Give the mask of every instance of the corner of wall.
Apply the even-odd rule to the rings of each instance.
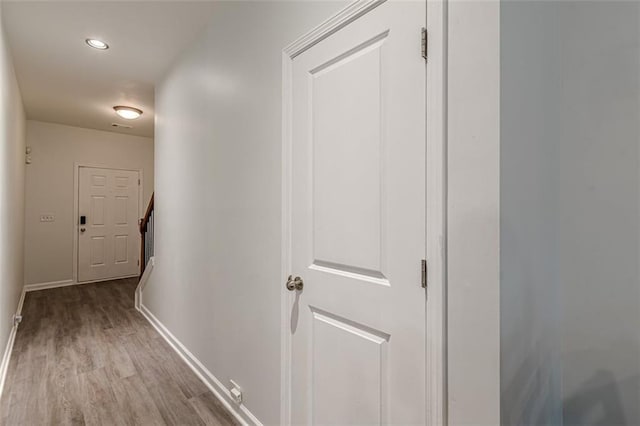
[[[451,424],[500,424],[500,124],[500,0],[478,2],[449,2],[448,13],[447,89],[448,93],[447,108],[448,132],[447,136],[448,212],[447,222],[448,242],[447,252],[448,350],[448,419]]]
[[[3,95],[0,100],[0,271],[0,347],[6,344],[0,368],[0,393],[3,386],[17,329],[15,315],[20,313],[24,296],[24,206],[26,123],[26,115],[11,56],[5,37],[0,3],[0,91]]]

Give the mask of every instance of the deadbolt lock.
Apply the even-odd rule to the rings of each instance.
[[[296,277],[294,278],[290,275],[287,280],[286,287],[289,291],[293,291],[297,290],[300,291],[303,289],[304,285],[303,281],[300,277]]]

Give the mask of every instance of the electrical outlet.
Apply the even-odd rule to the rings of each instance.
[[[233,397],[234,402],[238,404],[242,404],[243,399],[242,390],[239,385],[232,380],[230,380],[231,387],[230,391],[232,399]]]
[[[54,222],[55,220],[55,215],[53,214],[42,214],[40,217],[40,222]]]

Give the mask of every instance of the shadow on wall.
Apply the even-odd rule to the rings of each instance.
[[[640,198],[640,2],[616,1],[507,1],[501,3],[501,346],[502,413],[504,425],[640,425]]]
[[[547,343],[539,342],[540,347],[531,351],[531,356],[524,360],[517,373],[507,385],[502,388],[501,396],[503,425],[538,425],[561,424],[560,415],[562,408],[558,406],[558,375],[552,369],[557,366],[557,360],[548,357],[545,347]]]
[[[629,392],[635,393],[637,398],[639,380],[637,376],[626,382],[618,383],[612,372],[604,370],[599,370],[581,386],[579,391],[564,400],[564,425],[568,426],[597,425],[628,425],[624,411],[621,394]],[[622,393],[619,385],[627,387]],[[637,418],[637,413],[630,417]]]
[[[640,335],[638,328],[640,317],[640,271],[637,266],[640,255],[640,128],[637,123],[640,112],[640,2],[595,1],[591,2],[562,2],[557,11],[561,74],[561,85],[558,93],[559,115],[562,119],[557,140],[558,187],[557,234],[559,260],[559,282],[562,288],[563,412],[564,425],[640,425]]]

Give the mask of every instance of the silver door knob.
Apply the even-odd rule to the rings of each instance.
[[[289,291],[293,291],[297,290],[300,291],[302,290],[304,285],[303,281],[300,277],[296,277],[294,278],[290,275],[287,280],[286,287]]]

